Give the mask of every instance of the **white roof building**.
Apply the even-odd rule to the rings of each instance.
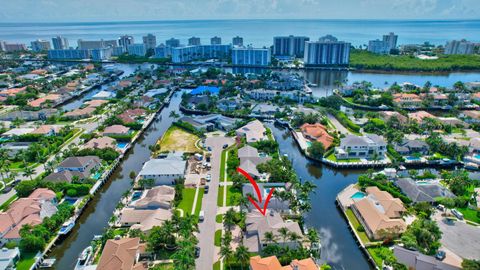
[[[152,179],[155,181],[155,185],[174,185],[176,179],[184,177],[187,162],[181,159],[176,155],[170,154],[163,158],[151,159],[144,164],[142,169],[139,174],[140,179]]]

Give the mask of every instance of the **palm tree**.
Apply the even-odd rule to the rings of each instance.
[[[312,246],[314,242],[315,243],[319,242],[319,236],[318,231],[312,228],[309,228],[307,234],[307,238],[310,243],[310,246]]]
[[[224,218],[224,224],[227,230],[231,230],[231,229],[235,224],[235,216],[236,214],[234,209],[232,208],[231,208],[225,213]]]
[[[289,235],[289,230],[285,227],[283,227],[278,230],[278,231],[282,238],[283,243],[281,244],[284,245],[285,245],[286,239],[287,239]]]
[[[276,243],[276,239],[277,237],[272,233],[274,232],[268,231],[264,233],[264,238],[267,243]]]
[[[23,176],[25,177],[29,177],[31,181],[32,179],[33,181],[32,176],[34,174],[34,170],[30,167],[28,166],[24,168]]]
[[[228,269],[228,263],[229,259],[233,256],[233,252],[230,247],[230,245],[226,246],[222,246],[220,249],[220,257],[225,260],[225,265],[227,266],[226,268]]]
[[[248,205],[249,201],[246,197],[242,196],[242,198],[241,196],[239,200],[240,212],[242,212],[244,208],[245,209],[246,209]]]
[[[188,247],[186,248],[181,248],[176,251],[172,256],[175,265],[175,269],[184,270],[189,270],[194,269],[195,265],[194,252],[194,248]],[[189,242],[187,241],[182,241],[185,242]]]
[[[240,262],[241,268],[243,270],[244,265],[248,265],[250,259],[250,255],[247,248],[242,244],[239,246],[238,246],[235,252],[235,256],[238,262]]]
[[[300,235],[294,232],[291,232],[288,237],[290,241],[295,242],[300,242],[298,241],[302,239],[302,237]]]

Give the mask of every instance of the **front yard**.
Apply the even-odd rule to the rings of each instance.
[[[191,213],[193,206],[196,190],[196,188],[184,188],[182,192],[182,199],[179,204],[177,208],[182,209],[184,214],[184,215],[189,214]],[[196,208],[195,209],[195,214],[198,216],[201,209],[201,206],[204,193],[204,188],[200,188],[199,191]]]
[[[349,159],[342,159],[338,160],[335,155],[335,153],[332,153],[325,158],[327,159],[334,162],[348,163],[353,162],[360,162],[361,160],[357,158]]]
[[[370,241],[367,235],[364,231],[359,231],[359,228],[363,228],[363,227],[359,222],[351,209],[347,209],[346,211],[346,215],[353,227],[352,229],[355,230],[358,235],[359,235],[360,239],[363,243],[364,244],[369,243]]]

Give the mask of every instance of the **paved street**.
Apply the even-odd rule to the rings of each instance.
[[[444,218],[439,215],[439,212],[436,213],[435,218],[442,233],[442,237],[440,242],[448,249],[458,255],[464,258],[473,259],[480,259],[480,228],[475,226],[469,225],[462,221],[455,221],[447,222]]]
[[[340,123],[333,115],[329,114],[327,114],[327,116],[330,121],[340,133],[347,135],[352,133]]]
[[[217,200],[219,185],[219,178],[222,148],[225,143],[230,145],[234,143],[234,139],[221,136],[208,137],[205,143],[207,147],[211,147],[212,151],[211,162],[212,167],[211,171],[212,179],[209,185],[209,193],[203,195],[202,208],[205,214],[205,219],[199,226],[200,233],[198,234],[199,242],[199,246],[201,250],[200,255],[196,262],[196,269],[212,269],[215,253],[214,238],[216,221],[215,220],[217,212]]]

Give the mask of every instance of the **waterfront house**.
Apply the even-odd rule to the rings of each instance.
[[[20,198],[12,203],[5,212],[0,213],[0,243],[4,244],[9,241],[20,241],[20,230],[22,226],[28,224],[34,226],[42,223],[43,219],[46,217],[50,217],[57,212],[56,203],[56,193],[46,188],[38,188],[25,198]]]
[[[383,159],[386,153],[387,149],[387,145],[383,137],[373,134],[367,134],[363,136],[352,135],[350,134],[345,137],[341,139],[340,146],[335,148],[335,155],[337,159],[364,158],[374,158]]]
[[[327,128],[321,124],[317,123],[313,124],[305,123],[300,128],[301,131],[304,137],[310,140],[316,141],[321,143],[324,147],[324,149],[328,149],[333,143],[334,138],[327,133]]]
[[[108,100],[114,97],[114,93],[109,91],[106,91],[102,90],[91,97],[92,100]]]
[[[299,244],[298,241],[292,241],[288,238],[284,240],[280,237],[279,229],[286,228],[290,233],[294,233],[302,237],[302,232],[298,223],[294,221],[284,221],[280,214],[275,211],[266,209],[266,214],[265,216],[257,210],[252,210],[246,214],[246,232],[244,238],[244,243],[250,252],[259,252],[269,244],[271,244],[265,238],[265,232],[271,232],[278,239],[276,243],[282,246],[287,246],[291,248],[297,248]]]
[[[422,100],[417,94],[403,93],[398,93],[393,95],[393,102],[396,106],[401,107],[420,107],[422,104]]]
[[[316,264],[312,258],[308,258],[300,260],[293,260],[290,264],[286,266],[282,266],[276,256],[272,256],[263,258],[257,255],[257,256],[250,257],[250,264],[249,269],[252,270],[319,270],[319,268]]]
[[[22,93],[26,92],[27,87],[25,85],[24,87],[12,88],[7,89],[0,91],[0,96],[3,97],[16,96],[18,94],[24,94]]]
[[[192,95],[204,95],[208,94],[213,95],[218,95],[220,91],[220,88],[213,86],[198,86],[198,87],[192,90],[189,94]]]
[[[263,209],[265,203],[265,199],[268,195],[271,190],[271,188],[275,188],[275,191],[279,192],[283,191],[292,192],[291,190],[287,190],[286,183],[258,183],[258,187],[261,195],[264,199],[261,203],[257,202],[259,206]],[[266,208],[282,213],[290,213],[290,203],[286,200],[282,200],[279,196],[272,195],[272,196]],[[242,193],[244,197],[248,197],[249,194],[256,197],[256,192],[253,186],[249,183],[243,185],[242,189]],[[255,206],[252,204],[248,204],[248,210],[254,210]]]
[[[206,109],[208,106],[211,100],[210,96],[206,95],[201,95],[199,96],[190,96],[187,101],[187,106],[192,109],[196,109],[200,110],[201,107],[204,107],[201,109]]]
[[[273,116],[275,113],[284,111],[284,109],[276,105],[264,103],[259,103],[252,108],[251,113],[253,114],[263,116],[261,115],[268,116]]]
[[[143,109],[138,108],[136,109],[131,109],[127,110],[123,113],[118,115],[117,117],[123,121],[126,124],[135,122],[139,117],[142,117],[146,115],[146,111]]]
[[[276,98],[282,98],[291,100],[295,101],[299,103],[304,103],[312,100],[312,94],[308,92],[301,90],[284,90],[286,91],[267,89],[254,89],[250,90],[244,90],[245,94],[249,96],[251,99],[258,100],[273,100]]]
[[[83,103],[87,105],[87,107],[91,107],[96,108],[101,106],[109,102],[105,100],[91,100],[89,101],[85,101],[87,102]]]
[[[27,121],[45,120],[49,117],[53,115],[57,114],[58,110],[56,109],[42,109],[38,111],[29,111],[25,110],[13,111],[0,115],[0,121],[12,121],[16,119],[21,119]]]
[[[1,137],[8,138],[13,138],[15,137],[24,135],[29,134],[35,130],[34,128],[13,128],[1,134]]]
[[[238,98],[230,98],[228,99],[223,99],[218,101],[217,103],[217,107],[220,111],[225,112],[233,111],[241,108],[242,100]]]
[[[171,209],[165,209],[161,208],[155,209],[144,209],[124,208],[120,213],[118,221],[118,225],[121,227],[131,227],[131,229],[138,229],[147,234],[154,226],[161,226],[165,220],[170,220],[173,215]]]
[[[149,269],[147,265],[139,260],[146,251],[146,245],[140,242],[140,238],[123,238],[119,239],[108,239],[102,251],[96,270],[144,270]]]
[[[473,124],[475,124],[480,123],[480,111],[465,110],[460,112],[459,117],[463,119],[466,123]]]
[[[68,157],[58,165],[55,171],[43,179],[46,181],[55,182],[71,182],[75,176],[80,181],[84,179],[89,178],[92,173],[101,166],[101,161],[99,157],[95,156],[83,156],[79,157]]]
[[[411,250],[395,245],[393,249],[393,253],[396,258],[398,262],[404,265],[409,269],[428,270],[458,270],[463,269],[458,265],[454,265],[446,263],[446,261],[441,261],[432,256],[425,255],[417,251]]]
[[[266,134],[266,130],[262,123],[258,120],[254,120],[236,130],[236,135],[240,137],[245,137],[247,142],[247,143],[258,142],[256,141],[266,140],[267,138]]]
[[[130,131],[130,129],[129,128],[122,125],[113,125],[105,128],[102,134],[105,136],[125,135],[128,135]]]
[[[9,143],[4,143],[0,145],[0,149],[4,149],[6,152],[8,156],[8,157],[13,158],[19,153],[23,151],[26,151],[32,143],[33,142],[7,142]]]
[[[435,181],[416,181],[410,178],[401,178],[395,181],[395,185],[399,187],[403,193],[415,203],[421,202],[425,202],[434,203],[437,198],[445,198],[443,197],[451,198],[455,198],[455,195],[449,190]]]
[[[467,128],[469,125],[465,122],[455,117],[438,117],[437,119],[443,123],[445,125],[450,125],[454,127],[458,127]]]
[[[404,232],[407,226],[401,216],[406,210],[400,199],[394,197],[387,192],[381,190],[376,187],[367,187],[366,192],[367,196],[359,200],[357,200],[350,206],[353,212],[364,228],[366,233],[371,240],[379,240],[382,236],[381,231],[389,231],[398,234]]]
[[[52,105],[56,105],[62,102],[63,99],[61,95],[57,94],[49,94],[47,95],[39,98],[29,102],[28,103],[29,106],[37,108],[43,106],[44,103],[48,102],[52,104]]]
[[[260,156],[259,153],[257,149],[249,145],[245,145],[245,146],[239,149],[238,150],[238,157],[240,160],[240,165],[239,167],[241,168],[254,178],[258,178],[257,179],[261,177],[261,175],[257,169],[257,165],[264,163],[272,159],[270,158],[272,157]]]
[[[395,118],[401,123],[403,124],[408,122],[408,118],[398,112],[394,111],[379,111],[380,115],[385,121],[389,121],[390,119]]]
[[[116,149],[117,143],[116,145],[116,140],[112,138],[103,136],[105,137],[93,138],[86,143],[84,144],[83,148],[98,149],[104,149],[109,148]]]
[[[15,266],[18,261],[19,261],[20,257],[20,251],[18,247],[16,247],[12,249],[8,249],[4,247],[4,248],[0,249],[0,269],[3,270],[11,270],[16,269]]]
[[[172,187],[163,185],[161,186],[154,187],[148,190],[144,191],[142,197],[137,200],[132,202],[130,206],[136,209],[160,209],[158,208],[166,209],[170,209],[173,201],[175,197],[175,189]]]
[[[96,108],[94,107],[84,107],[86,108],[77,109],[64,113],[62,117],[73,120],[91,117],[94,113]]]
[[[429,150],[429,146],[426,142],[419,139],[409,140],[411,139],[405,139],[400,142],[401,143],[396,143],[394,146],[395,151],[402,155],[422,154],[423,155],[428,154]]]
[[[166,157],[160,158],[151,159],[143,164],[142,170],[139,173],[139,179],[153,179],[156,185],[174,185],[176,179],[182,178],[184,177],[187,165],[187,162],[181,158],[182,153],[177,152],[175,153],[169,153]]]

